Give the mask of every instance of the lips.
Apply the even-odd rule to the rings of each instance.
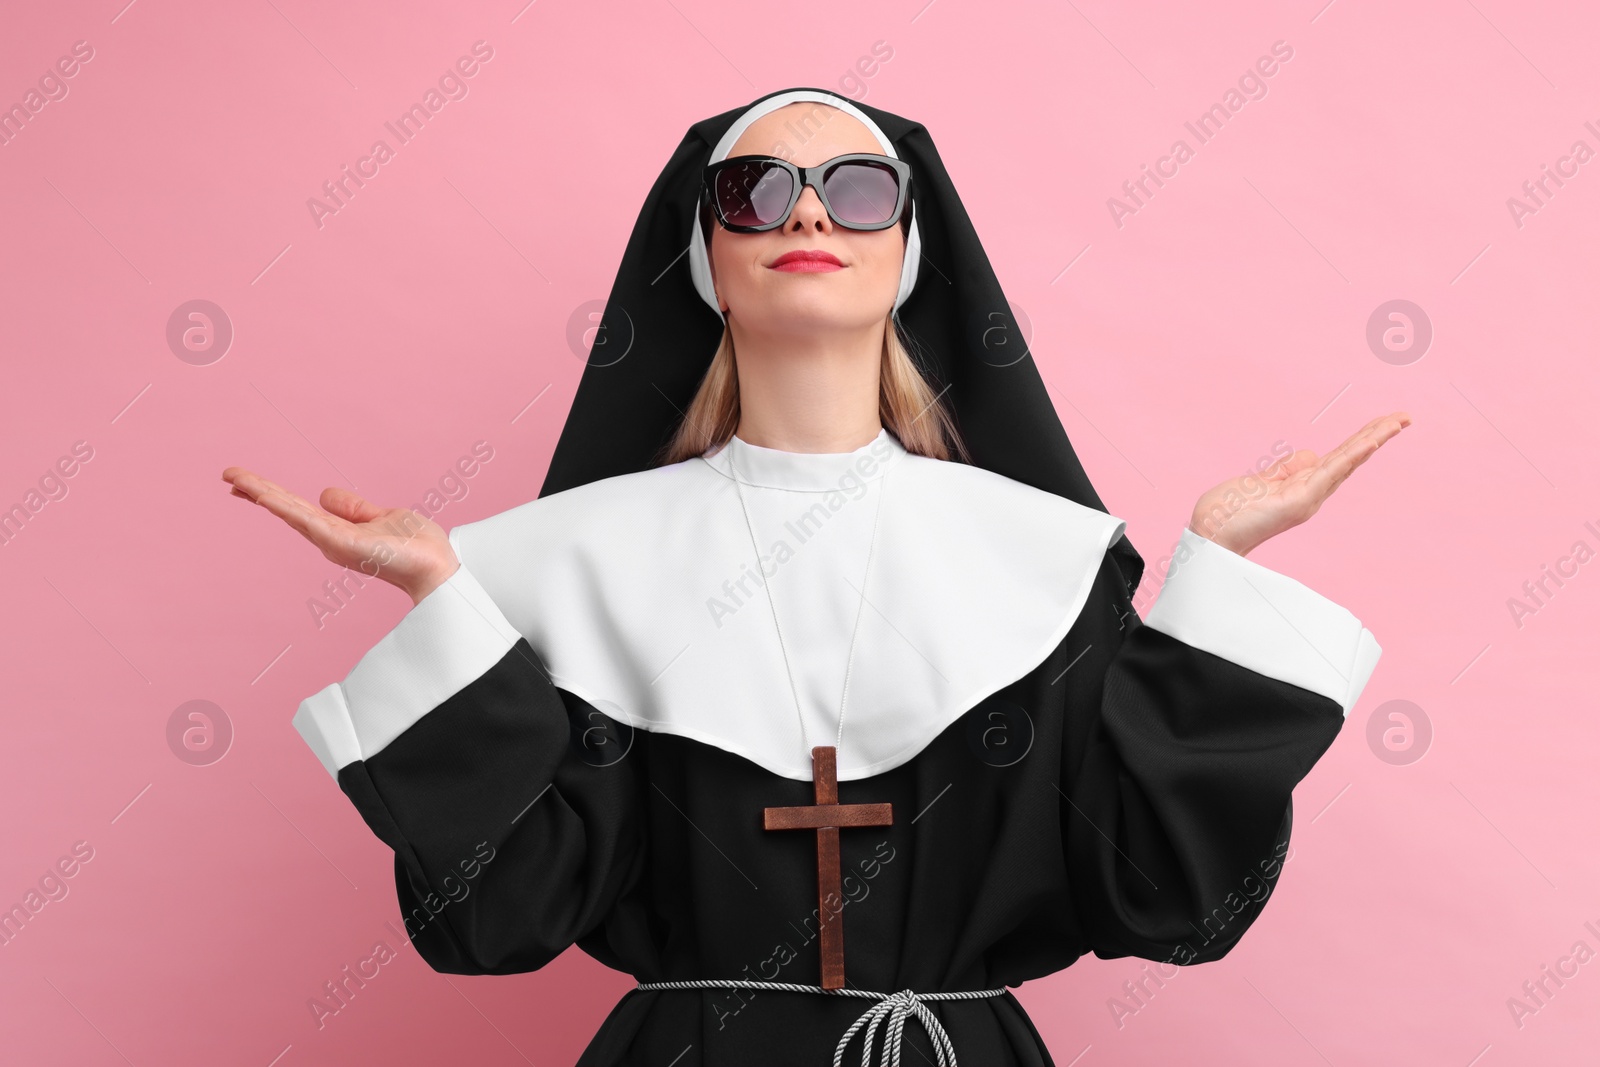
[[[838,258],[822,250],[795,250],[783,254],[769,265],[771,269],[789,272],[822,272],[839,270],[844,266]]]

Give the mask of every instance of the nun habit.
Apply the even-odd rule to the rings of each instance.
[[[1016,328],[996,277],[926,128],[822,89],[781,91],[691,126],[652,188],[629,239],[592,352],[538,499],[448,532],[461,565],[337,681],[302,701],[293,724],[374,833],[392,849],[400,913],[417,952],[441,973],[506,974],[541,969],[572,945],[636,980],[590,1041],[579,1067],[815,1067],[843,1056],[981,1067],[1047,1067],[1053,1058],[1010,988],[1067,967],[1085,953],[1188,965],[1222,958],[1258,917],[1278,879],[1290,838],[1293,790],[1334,740],[1379,658],[1373,635],[1349,612],[1296,581],[1185,530],[1159,596],[1143,621],[1131,606],[1143,563],[1087,479]],[[679,464],[654,460],[697,390],[722,333],[698,215],[701,175],[760,114],[793,101],[823,102],[860,119],[911,172],[912,207],[896,315],[925,374],[952,410],[973,462],[911,454],[887,428],[852,453],[791,453],[731,439]],[[822,894],[818,830],[766,830],[764,809],[817,803],[813,746],[834,746],[837,803],[888,806],[890,821],[837,828],[838,890]],[[842,933],[845,988],[824,993],[818,929],[831,918]]]

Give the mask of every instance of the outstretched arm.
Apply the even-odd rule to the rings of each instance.
[[[538,969],[598,928],[642,872],[641,759],[601,760],[586,735],[594,732],[593,709],[555,687],[537,654],[463,564],[375,645],[346,677],[303,700],[293,724],[374,833],[394,851],[396,889],[401,915],[419,953],[435,970],[451,973],[513,973]]]
[[[397,899],[405,927],[420,955],[436,970],[451,973],[509,973],[537,969],[598,928],[642,870],[644,844],[638,812],[641,760],[594,760],[592,746],[573,739],[595,733],[595,710],[556,688],[539,657],[458,555],[456,539],[410,508],[382,508],[347,490],[329,487],[320,496],[321,508],[239,466],[223,471],[233,495],[260,504],[318,547],[330,561],[383,579],[408,593],[414,607],[340,680],[301,701],[293,725],[377,837],[393,850]]]
[[[1243,557],[1258,543],[1308,519],[1347,476],[1411,420],[1402,412],[1376,419],[1325,457],[1303,449],[1258,482],[1232,478],[1201,497],[1154,607],[1144,622],[1132,611],[1129,591],[1110,558],[1105,561],[1075,637],[1099,663],[1076,667],[1079,714],[1068,715],[1063,756],[1062,838],[1081,926],[1092,949],[1105,958],[1128,955],[1180,964],[1211,961],[1227,953],[1260,914],[1288,856],[1293,790],[1332,743],[1376,665],[1381,649],[1356,616],[1295,580]]]

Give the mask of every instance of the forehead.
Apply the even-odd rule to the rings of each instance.
[[[841,110],[821,103],[796,102],[777,109],[761,117],[742,133],[729,152],[730,156],[755,154],[776,156],[800,166],[813,166],[841,154],[861,152],[883,154],[882,146],[865,124]]]

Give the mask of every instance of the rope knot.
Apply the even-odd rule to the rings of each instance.
[[[861,1067],[873,1067],[872,1058],[874,1039],[879,1026],[887,1019],[884,1035],[884,1057],[878,1062],[889,1067],[901,1067],[901,1042],[905,1021],[913,1016],[920,1022],[934,1044],[938,1067],[957,1067],[953,1046],[939,1021],[915,991],[908,988],[886,995],[869,1009],[845,1032],[835,1051],[833,1067],[841,1067],[846,1048],[850,1040],[863,1025],[867,1027],[863,1043]]]
[[[939,1021],[924,1002],[935,1000],[961,1000],[1004,996],[1008,990],[1004,987],[988,990],[917,993],[909,988],[890,993],[847,988],[826,989],[820,986],[781,982],[729,979],[700,979],[637,983],[638,990],[677,990],[723,988],[780,990],[875,999],[876,1003],[848,1029],[837,1045],[832,1067],[841,1067],[846,1047],[857,1031],[866,1026],[861,1067],[872,1067],[873,1042],[879,1025],[888,1020],[885,1032],[885,1063],[890,1067],[900,1067],[900,1044],[906,1019],[916,1017],[934,1044],[938,1067],[957,1067],[953,1045]]]

